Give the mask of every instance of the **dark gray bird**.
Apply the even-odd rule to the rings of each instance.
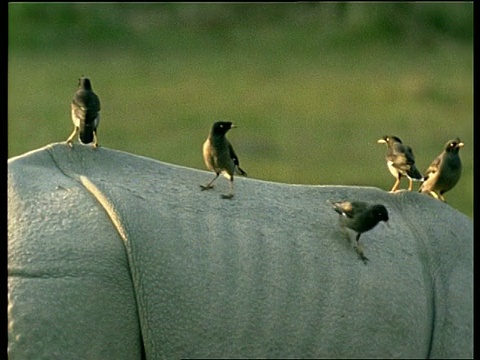
[[[423,177],[415,164],[415,158],[411,147],[403,144],[399,138],[395,136],[385,136],[377,141],[379,143],[385,143],[387,146],[387,152],[386,156],[387,166],[392,175],[397,179],[390,192],[396,192],[399,186],[402,176],[406,176],[409,181],[409,185],[408,189],[410,192],[413,188],[413,181],[422,181]]]
[[[74,125],[74,129],[72,133],[66,141],[66,143],[72,148],[72,141],[76,134],[79,133],[79,141],[84,144],[88,144],[93,142],[93,148],[97,148],[98,145],[97,130],[100,120],[100,101],[98,96],[93,92],[91,83],[89,79],[85,77],[80,77],[78,84],[78,88],[74,95],[71,105],[71,117]]]
[[[203,191],[213,188],[213,182],[217,179],[220,174],[223,174],[226,178],[230,180],[230,193],[222,196],[222,198],[231,199],[234,195],[234,187],[233,182],[235,173],[242,175],[247,175],[246,172],[239,167],[239,160],[231,144],[226,137],[226,133],[232,128],[236,128],[231,122],[219,121],[214,123],[206,140],[203,145],[203,156],[206,167],[210,170],[215,172],[216,176],[206,185],[200,185]]]
[[[445,201],[443,194],[453,188],[458,182],[461,176],[462,170],[462,163],[459,155],[459,151],[465,144],[458,138],[447,142],[444,147],[444,149],[433,161],[424,173],[424,181],[418,191],[422,193],[427,193],[438,199]]]
[[[361,234],[372,229],[381,221],[387,222],[389,218],[388,212],[385,206],[381,204],[371,204],[359,201],[341,201],[337,202],[330,202],[334,209],[340,216],[340,221],[342,228],[349,228],[357,233],[355,240],[356,242],[356,249],[361,258],[365,262],[369,260],[364,256],[363,251],[359,245],[359,241]]]

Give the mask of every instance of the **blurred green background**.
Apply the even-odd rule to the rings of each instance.
[[[391,3],[300,2],[278,3],[9,3],[8,124],[8,156],[12,157],[54,142],[65,141],[73,129],[70,117],[70,103],[81,75],[89,76],[102,104],[102,119],[98,130],[100,145],[187,167],[205,169],[200,149],[213,122],[220,119],[233,121],[238,127],[227,134],[239,156],[242,167],[254,178],[278,182],[302,184],[374,186],[389,191],[395,180],[387,170],[385,160],[386,146],[375,142],[385,134],[396,135],[413,148],[418,167],[423,171],[442,150],[446,141],[458,136],[466,143],[460,154],[464,165],[463,175],[456,187],[446,195],[447,203],[473,218],[473,3],[417,3],[409,2]],[[408,181],[402,180],[402,188],[406,188]]]

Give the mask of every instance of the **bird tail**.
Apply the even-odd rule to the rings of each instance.
[[[420,186],[418,190],[419,193],[429,192],[424,189],[425,181],[427,179],[426,177]]]
[[[407,171],[407,175],[411,180],[416,181],[424,181],[424,177],[423,176],[420,172],[415,165],[414,165],[410,167],[409,171]]]
[[[236,170],[239,175],[247,176],[247,173],[242,169],[238,166],[236,166]]]
[[[94,138],[93,134],[94,130],[94,127],[90,124],[81,123],[80,125],[79,134],[80,141],[84,144],[88,144],[92,142],[93,142]]]

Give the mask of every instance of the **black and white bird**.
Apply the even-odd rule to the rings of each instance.
[[[93,149],[98,147],[97,129],[100,121],[100,101],[98,96],[93,92],[91,83],[89,79],[85,77],[80,77],[78,84],[78,88],[74,95],[71,104],[71,117],[74,125],[74,129],[72,133],[65,142],[72,148],[72,142],[77,133],[79,134],[79,141],[84,144],[93,143]]]
[[[203,157],[206,167],[210,170],[215,172],[215,177],[206,185],[200,185],[203,191],[213,188],[213,183],[221,173],[230,181],[230,190],[229,194],[222,195],[222,198],[231,199],[234,195],[234,174],[247,175],[245,171],[240,168],[239,164],[239,160],[231,144],[226,137],[226,133],[231,129],[236,127],[232,123],[227,121],[218,121],[213,124],[207,139],[206,140],[203,145]]]
[[[387,166],[392,175],[396,178],[396,180],[390,192],[394,192],[398,190],[402,176],[406,176],[409,181],[408,189],[410,192],[413,188],[413,181],[422,181],[424,178],[416,166],[412,148],[408,145],[404,145],[398,137],[394,136],[389,136],[387,135],[377,141],[379,143],[383,143],[387,145],[387,152],[386,156]]]
[[[366,202],[358,201],[343,201],[333,202],[329,201],[333,208],[340,216],[340,221],[342,228],[348,228],[356,232],[355,243],[356,241],[356,249],[361,258],[365,263],[369,259],[365,257],[359,243],[360,236],[364,233],[372,229],[381,221],[387,222],[389,218],[388,212],[385,206],[381,204],[370,204]]]
[[[424,177],[424,181],[419,189],[419,193],[427,193],[440,200],[445,201],[443,194],[453,188],[458,182],[461,176],[462,170],[462,163],[459,155],[459,151],[465,144],[458,138],[447,142],[444,147],[444,149],[432,162],[425,172]]]

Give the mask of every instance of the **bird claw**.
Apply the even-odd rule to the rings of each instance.
[[[364,254],[364,251],[362,247],[361,247],[359,243],[355,248],[356,251],[359,256],[359,258],[365,263],[363,264],[367,264],[369,260]]]
[[[222,194],[221,197],[223,199],[231,199],[235,196],[232,194]]]
[[[368,264],[369,259],[362,253],[363,254],[359,254],[359,258],[363,261],[365,265]]]
[[[436,199],[446,203],[446,202],[445,198],[441,195],[437,193],[434,191],[420,191],[421,193],[425,193],[430,195],[432,197]]]
[[[66,141],[67,146],[70,146],[68,147],[73,148],[73,146],[72,142],[68,141]]]
[[[211,185],[207,186],[201,185],[200,184],[201,190],[202,191],[211,189],[215,186]]]

